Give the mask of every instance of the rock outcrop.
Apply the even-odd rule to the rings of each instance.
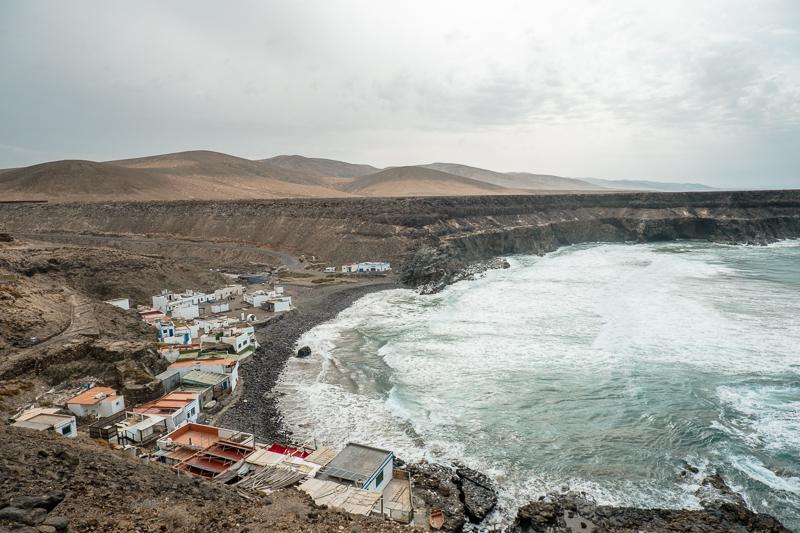
[[[495,484],[485,475],[472,469],[462,466],[451,467],[434,463],[415,463],[405,466],[412,476],[413,496],[424,504],[428,510],[439,509],[443,510],[444,522],[441,530],[448,532],[460,532],[467,522],[480,523],[494,508],[497,502],[497,495]]]
[[[705,478],[703,487],[713,487],[713,491],[704,492],[710,498],[704,501],[702,510],[651,509],[598,505],[583,493],[568,492],[561,494],[552,493],[520,508],[510,530],[515,533],[550,533],[632,531],[701,531],[709,533],[727,533],[732,531],[770,533],[786,533],[790,532],[778,520],[769,515],[750,511],[746,506],[742,497],[730,489],[719,474]],[[715,493],[720,499],[710,499]]]

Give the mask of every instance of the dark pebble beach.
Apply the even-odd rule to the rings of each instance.
[[[284,317],[262,326],[256,326],[256,336],[260,346],[255,356],[241,366],[239,372],[241,391],[237,390],[227,401],[232,402],[214,420],[218,426],[254,433],[260,442],[282,441],[288,436],[282,425],[282,418],[275,398],[271,393],[281,374],[288,359],[295,355],[298,348],[297,341],[303,334],[316,326],[333,318],[364,295],[379,291],[405,287],[391,277],[385,278],[367,279],[354,284],[315,287],[300,285],[284,284],[285,293],[292,296],[292,303],[295,309],[286,313]]]

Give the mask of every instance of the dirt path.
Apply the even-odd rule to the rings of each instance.
[[[52,347],[81,341],[81,336],[96,337],[100,332],[100,326],[94,312],[91,300],[65,288],[64,289],[69,295],[69,301],[71,308],[70,324],[65,330],[46,339],[39,341],[31,347],[17,351],[5,359],[0,366],[0,376],[3,376],[12,369],[18,361],[32,360],[45,353]]]
[[[68,239],[77,240],[106,242],[113,241],[152,244],[162,244],[208,248],[242,251],[257,253],[277,258],[283,261],[288,270],[302,270],[303,266],[299,259],[291,255],[276,251],[259,248],[219,244],[174,240],[152,239],[125,237],[98,236],[88,235],[62,234],[17,233],[11,233],[11,235],[17,238],[33,239],[40,238]]]

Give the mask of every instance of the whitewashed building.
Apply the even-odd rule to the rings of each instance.
[[[67,401],[66,405],[68,409],[79,417],[92,416],[99,418],[104,418],[115,414],[125,409],[125,404],[124,397],[120,395],[113,389],[105,387],[93,387]]]
[[[214,300],[222,300],[234,297],[242,296],[244,287],[241,285],[230,285],[220,289],[215,290],[214,295]]]
[[[384,272],[390,270],[390,263],[374,262],[363,262],[358,264],[358,273],[371,272]]]
[[[130,309],[129,299],[125,298],[123,299],[117,299],[105,301],[103,302],[126,310]]]
[[[27,410],[16,417],[13,426],[18,427],[23,427],[39,431],[52,430],[59,434],[71,437],[77,436],[77,421],[75,416],[65,415],[59,414],[59,409],[55,408],[42,408],[40,407]]]

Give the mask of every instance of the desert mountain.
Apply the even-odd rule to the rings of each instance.
[[[0,197],[6,200],[54,200],[77,201],[95,198],[110,198],[129,199],[142,197],[163,198],[171,195],[171,187],[158,174],[148,170],[124,168],[105,163],[77,160],[66,160],[41,164],[0,173]]]
[[[0,174],[0,196],[5,200],[45,200],[61,202],[87,201],[193,199],[198,200],[259,198],[312,197],[338,197],[350,195],[329,187],[322,179],[261,163],[214,152],[189,152],[100,163],[87,161],[59,161],[12,170]]]
[[[190,151],[139,158],[102,162],[69,160],[46,163],[24,168],[0,170],[0,197],[4,200],[45,200],[55,202],[98,201],[209,200],[293,198],[323,198],[357,196],[438,196],[527,194],[547,190],[593,191],[604,187],[573,179],[522,173],[505,174],[464,165],[440,163],[410,167],[398,167],[382,170],[370,166],[325,159],[296,156],[279,156],[262,160],[251,160],[211,151]]]
[[[505,187],[522,189],[539,190],[604,190],[604,187],[574,179],[554,176],[523,173],[503,173],[459,164],[445,163],[434,163],[425,165],[419,167],[432,169]]]
[[[711,191],[720,189],[701,184],[691,183],[672,183],[658,182],[643,180],[609,180],[594,178],[581,178],[582,180],[605,187],[614,189],[669,192]]]
[[[317,158],[308,158],[297,155],[283,155],[259,161],[281,168],[319,177],[350,178],[355,178],[379,172],[381,169],[368,165],[354,164],[333,160]]]
[[[580,179],[567,178],[550,175],[535,174],[520,172],[512,172],[504,174],[512,179],[511,183],[517,183],[515,186],[526,189],[539,190],[564,190],[562,189],[577,191],[596,191],[609,190],[609,188],[596,184],[587,182]]]
[[[346,192],[357,195],[387,197],[422,196],[488,195],[503,195],[526,194],[520,190],[510,189],[481,181],[421,167],[410,166],[393,168],[358,178],[342,189]]]

